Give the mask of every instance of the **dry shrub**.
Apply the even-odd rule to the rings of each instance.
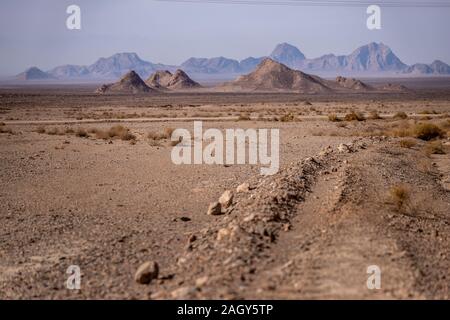
[[[435,125],[431,123],[417,123],[412,129],[413,135],[417,138],[427,141],[437,138],[441,138],[445,136],[445,132],[436,125]]]
[[[174,128],[168,127],[166,128],[164,128],[163,132],[167,139],[171,138],[172,135],[175,130]]]
[[[447,121],[442,121],[439,123],[439,127],[441,127],[443,129],[450,129],[450,120],[445,120]]]
[[[81,137],[85,138],[89,137],[88,132],[83,128],[78,128],[75,130],[75,134],[77,137]]]
[[[167,127],[169,128],[164,128],[163,132],[149,132],[147,136],[148,139],[155,141],[167,139],[170,139],[175,129],[173,128]]]
[[[378,112],[374,110],[372,111],[371,111],[368,118],[371,120],[377,120],[382,119]]]
[[[250,116],[247,114],[243,114],[241,113],[238,118],[238,121],[246,121],[251,120]]]
[[[395,206],[397,211],[402,211],[410,205],[410,191],[409,187],[403,184],[399,184],[392,186],[390,190],[390,194],[392,202]]]
[[[363,115],[359,112],[351,111],[351,112],[345,115],[344,120],[347,121],[364,121],[365,119]]]
[[[129,129],[121,125],[116,125],[107,130],[100,130],[95,128],[91,129],[90,128],[90,132],[95,134],[97,139],[102,139],[106,140],[107,139],[118,138],[125,141],[136,140],[136,136],[135,135],[131,133]]]
[[[101,139],[106,140],[110,138],[109,132],[104,130],[92,129],[89,131],[94,134],[96,134],[95,135],[97,139]]]
[[[40,126],[36,128],[35,132],[42,134],[44,134],[46,132],[46,128],[44,126]]]
[[[427,155],[436,154],[446,154],[446,152],[444,146],[441,141],[431,141],[433,142],[428,142],[425,146],[425,152]]]
[[[437,138],[441,138],[445,136],[445,132],[438,126],[434,124],[430,123],[426,123],[420,122],[418,123],[402,122],[397,127],[390,130],[385,133],[390,136],[399,137],[414,137],[423,140],[428,141]]]
[[[417,145],[417,142],[415,140],[411,139],[403,139],[399,141],[399,145],[404,148],[411,148]]]
[[[396,119],[407,119],[408,117],[408,115],[404,112],[398,112],[394,114],[393,118]]]
[[[428,115],[431,114],[440,114],[435,110],[424,110],[418,113],[421,114]]]
[[[161,144],[159,140],[155,140],[151,139],[149,141],[149,145],[152,146],[161,146]]]
[[[295,120],[295,116],[291,113],[287,113],[289,114],[286,114],[282,116],[281,116],[279,120],[282,122],[291,122]]]
[[[13,134],[13,130],[11,128],[3,127],[5,126],[0,126],[0,133]]]
[[[162,133],[153,132],[149,132],[147,136],[148,138],[148,139],[156,141],[166,139],[165,135]]]
[[[58,135],[59,133],[59,132],[58,128],[54,127],[49,129],[45,132],[49,135]]]
[[[129,129],[121,125],[115,125],[109,129],[109,135],[111,138],[115,138],[116,137],[122,140],[134,140],[137,138],[131,133],[130,133]]]
[[[340,120],[336,114],[329,114],[328,116],[328,120],[332,122],[339,122]]]

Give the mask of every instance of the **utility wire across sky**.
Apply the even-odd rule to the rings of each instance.
[[[395,0],[382,1],[338,0],[334,1],[330,0],[321,1],[323,0],[283,0],[279,1],[261,0],[153,0],[160,2],[185,3],[204,4],[223,4],[246,5],[255,5],[278,6],[324,6],[347,7],[362,7],[375,4],[384,7],[432,7],[439,8],[450,7],[450,1],[411,1],[407,0],[403,1]]]

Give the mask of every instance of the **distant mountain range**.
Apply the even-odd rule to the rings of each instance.
[[[15,77],[18,80],[44,80],[57,79],[54,77],[50,74],[43,71],[36,67],[32,67],[19,74]]]
[[[356,79],[339,76],[334,80],[328,80],[315,75],[305,73],[301,71],[292,69],[285,65],[270,58],[264,58],[256,67],[252,72],[238,77],[233,81],[227,82],[215,87],[206,89],[201,86],[190,78],[184,71],[178,69],[174,74],[167,70],[154,72],[145,82],[135,71],[130,71],[114,83],[104,84],[98,88],[95,92],[99,94],[149,94],[168,91],[191,90],[207,90],[207,92],[287,92],[303,94],[355,93],[374,92],[384,93],[389,92],[395,92],[400,93],[410,91],[401,85],[389,84],[384,84],[373,86]]]
[[[59,66],[45,72],[35,66],[16,76],[17,80],[44,80],[59,79],[63,80],[116,79],[133,70],[142,78],[147,78],[153,73],[159,70],[166,70],[173,72],[179,68],[197,78],[210,75],[244,74],[253,70],[262,61],[268,57],[293,69],[311,73],[331,76],[344,75],[396,75],[400,76],[411,75],[450,75],[450,66],[441,61],[437,60],[430,64],[416,64],[409,66],[403,63],[388,46],[382,43],[371,43],[360,47],[348,55],[339,55],[329,54],[316,58],[308,58],[296,47],[287,43],[278,44],[269,56],[257,57],[250,57],[240,61],[224,57],[204,58],[190,58],[178,66],[158,64],[142,60],[136,53],[118,53],[106,58],[101,58],[91,65],[87,66],[69,65]]]

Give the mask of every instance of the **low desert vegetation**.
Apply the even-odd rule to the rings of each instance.
[[[40,134],[57,135],[70,135],[75,133],[75,130],[69,127],[63,128],[65,129],[56,127],[47,128],[43,126],[38,126],[34,131]]]
[[[442,121],[439,123],[439,127],[443,128],[441,129],[449,130],[450,128],[450,119],[445,120],[447,121]]]
[[[377,120],[382,119],[382,118],[377,111],[373,110],[369,113],[369,115],[368,119],[373,120]]]
[[[425,146],[425,152],[427,155],[438,154],[446,154],[445,148],[441,141],[437,140],[439,141],[432,141],[428,142]]]
[[[296,120],[295,116],[291,113],[288,113],[284,115],[279,118],[279,121],[284,122],[291,122]]]
[[[347,121],[364,121],[365,119],[364,115],[363,115],[359,112],[351,111],[351,112],[345,115],[344,120]]]
[[[238,118],[238,121],[247,121],[251,120],[251,118],[249,114],[240,114]]]
[[[334,114],[329,114],[328,116],[328,120],[332,122],[337,122],[341,121],[336,114],[332,113]]]
[[[163,128],[165,129],[161,132],[157,132],[151,131],[147,134],[147,138],[154,141],[165,140],[170,139],[172,136],[172,134],[175,129],[171,128]]]
[[[103,139],[104,140],[117,138],[125,141],[129,141],[136,140],[136,136],[132,133],[131,133],[129,129],[121,125],[115,125],[107,130],[93,129],[90,130],[91,133],[95,134],[95,137],[99,139]]]
[[[65,134],[56,127],[53,127],[46,130],[46,132],[48,135],[60,135]]]
[[[423,111],[419,112],[419,114],[427,115],[434,114],[440,114],[435,110],[421,110]]]
[[[413,134],[416,138],[427,141],[437,138],[443,138],[445,135],[445,133],[441,128],[434,124],[430,123],[418,123],[412,128]]]
[[[404,148],[408,148],[409,149],[414,147],[418,144],[417,143],[415,140],[411,139],[402,139],[399,141],[399,145]]]
[[[409,207],[410,207],[411,196],[410,193],[410,188],[406,185],[402,184],[398,184],[393,186],[392,186],[389,191],[391,200],[397,211],[403,211]]]
[[[75,130],[75,135],[78,137],[86,138],[90,136],[89,135],[87,131],[86,130],[86,129],[80,127]]]
[[[393,118],[396,119],[407,119],[408,117],[408,115],[404,112],[398,112],[394,114]]]
[[[0,133],[11,134],[13,134],[13,130],[10,128],[6,127],[2,125],[1,127],[0,125]]]
[[[36,132],[40,134],[42,134],[46,133],[46,128],[42,126],[40,126],[36,128],[35,131]]]
[[[432,123],[426,122],[428,123],[422,122],[417,123],[405,122],[401,122],[397,127],[387,131],[386,135],[397,137],[414,137],[425,141],[429,141],[437,138],[441,138],[445,137],[446,133],[439,126]]]

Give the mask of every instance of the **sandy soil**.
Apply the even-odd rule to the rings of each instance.
[[[419,140],[410,148],[399,147],[400,138],[365,135],[401,121],[391,117],[402,110],[417,121],[439,123],[446,120],[450,111],[450,94],[446,91],[377,96],[299,96],[291,94],[177,94],[157,96],[94,96],[88,88],[67,89],[53,88],[9,88],[0,90],[0,120],[3,130],[0,136],[1,181],[0,198],[0,298],[124,298],[128,299],[189,298],[278,298],[284,299],[323,298],[449,299],[450,235],[449,147],[446,138],[441,139],[447,154],[425,154],[426,142]],[[259,176],[259,165],[174,165],[170,158],[171,146],[168,140],[153,141],[146,136],[150,132],[163,132],[165,128],[191,128],[193,118],[203,118],[205,128],[281,128],[281,171],[272,177]],[[207,216],[208,205],[217,200],[225,190],[233,190],[247,180],[252,188],[248,193],[235,193],[232,208],[226,215]],[[82,138],[66,129],[107,129],[119,122],[137,137],[133,140],[99,139],[93,132]],[[134,274],[142,263],[150,260],[159,263],[159,276],[148,285],[135,283]],[[352,110],[368,114],[376,110],[384,119],[333,123],[328,120],[328,113],[343,116]],[[379,265],[382,271],[382,289],[370,291],[366,286],[368,265]],[[66,269],[71,265],[79,265],[82,272],[81,290],[68,290]],[[399,183],[407,185],[410,199],[400,210],[388,190]],[[294,121],[281,121],[280,117],[293,113]],[[243,121],[242,115],[249,115],[252,120]],[[342,151],[342,143],[350,147]]]

